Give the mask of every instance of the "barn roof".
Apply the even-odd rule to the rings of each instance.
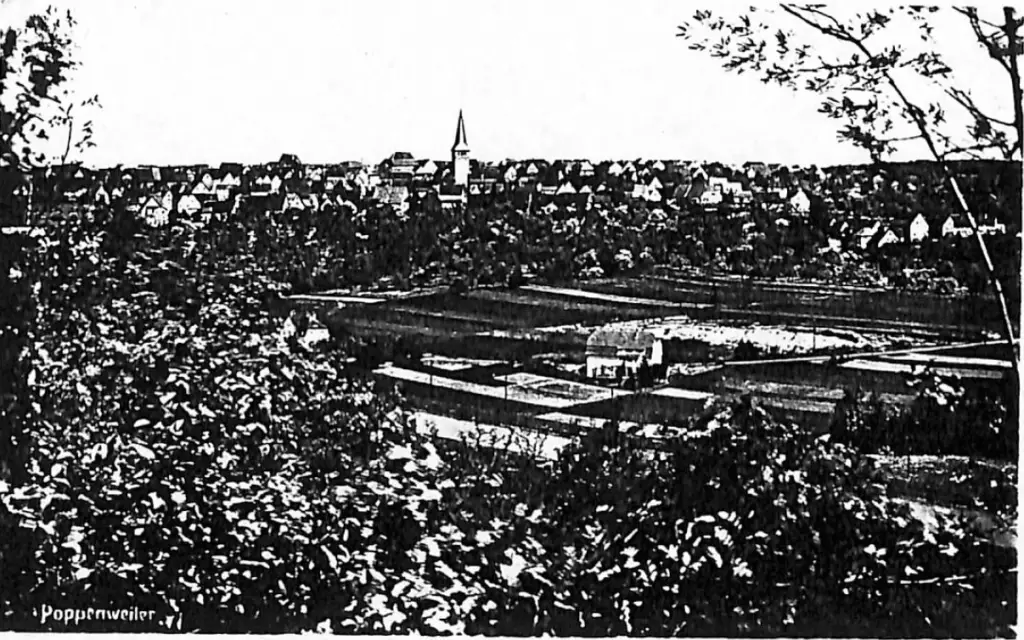
[[[644,330],[631,330],[605,329],[601,328],[590,335],[587,341],[587,353],[592,355],[601,354],[614,354],[621,351],[634,352],[647,352],[653,348],[657,340],[653,334]]]

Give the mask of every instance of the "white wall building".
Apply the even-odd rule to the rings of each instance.
[[[648,331],[638,330],[631,331],[601,328],[597,330],[588,338],[586,352],[586,372],[588,378],[601,379],[615,379],[626,376],[634,376],[644,363],[650,367],[663,364],[663,342]]]

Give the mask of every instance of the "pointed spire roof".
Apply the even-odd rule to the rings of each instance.
[[[452,151],[464,151],[468,152],[469,148],[466,135],[462,110],[460,109],[455,140]]]

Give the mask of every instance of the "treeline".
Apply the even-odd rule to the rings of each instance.
[[[947,292],[960,288],[981,294],[989,285],[976,241],[970,238],[946,238],[908,245],[902,243],[863,253],[850,235],[842,236],[820,200],[815,200],[808,216],[781,214],[754,203],[741,213],[727,207],[710,210],[695,206],[678,213],[640,204],[628,207],[595,206],[581,210],[570,207],[524,210],[505,204],[447,211],[399,211],[387,206],[374,206],[353,213],[245,210],[233,218],[237,228],[233,241],[248,248],[272,276],[298,293],[339,288],[410,287],[438,283],[466,286],[501,284],[515,286],[530,278],[551,283],[645,272],[658,265],[701,268],[713,272],[739,274],[762,278],[801,278],[849,284],[881,285]],[[1019,291],[1020,240],[1010,234],[988,238],[999,276],[1009,292]]]
[[[923,373],[915,383],[914,401],[908,406],[895,406],[885,403],[876,395],[848,388],[846,396],[837,406],[830,432],[834,437],[867,453],[891,453],[895,455],[941,455],[972,456],[1016,462],[1019,454],[1019,382],[1015,370],[1010,370],[1002,380],[986,385],[962,385],[958,381]]]
[[[839,210],[845,213],[883,217],[887,219],[908,220],[920,212],[931,222],[941,223],[947,215],[957,215],[960,211],[955,195],[939,165],[929,161],[882,163],[870,166],[855,165],[829,167],[827,178],[821,186],[820,193],[829,195],[837,204]],[[1000,222],[1006,225],[1011,234],[1021,230],[1021,162],[962,160],[949,162],[950,172],[956,176],[966,200],[973,213],[984,222]],[[855,186],[865,197],[859,201],[849,198],[849,192]]]

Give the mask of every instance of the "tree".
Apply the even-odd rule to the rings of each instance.
[[[20,27],[11,26],[0,33],[0,186],[0,202],[10,204],[13,193],[28,190],[24,176],[32,169],[57,162],[63,168],[75,152],[80,152],[92,146],[93,125],[90,119],[77,120],[79,113],[98,106],[98,97],[94,96],[78,101],[73,99],[68,83],[78,66],[72,45],[73,32],[76,23],[70,12],[60,13],[50,6],[44,13],[30,15]],[[19,207],[3,207],[7,211],[18,211],[16,223],[24,219],[26,200],[22,197]]]
[[[818,5],[783,4],[776,9],[751,9],[747,14],[725,17],[700,10],[680,28],[679,35],[690,42],[690,48],[721,60],[724,68],[738,73],[753,72],[764,82],[814,92],[822,97],[820,112],[840,122],[838,137],[865,149],[876,162],[912,141],[923,145],[940,166],[947,185],[975,233],[992,287],[1000,302],[1006,335],[1015,361],[1014,330],[1002,284],[972,210],[965,199],[959,180],[946,162],[954,158],[992,156],[1019,161],[1024,143],[1024,118],[1021,111],[1021,84],[1017,58],[1021,54],[1020,21],[1012,8],[1005,8],[1000,15],[989,20],[972,8],[951,9],[969,28],[979,47],[1007,74],[1006,90],[1000,108],[1013,114],[1006,117],[981,104],[962,85],[936,42],[932,17],[940,10],[933,7],[897,7],[860,12],[847,12]]]
[[[46,140],[60,127],[69,127],[66,141],[60,145],[59,157],[65,163],[72,149],[91,145],[91,123],[84,123],[78,142],[74,144],[72,105],[68,101],[67,82],[77,65],[71,45],[71,32],[75,23],[70,13],[62,15],[50,7],[45,13],[29,15],[21,26],[10,26],[0,32],[0,213],[0,225],[5,227],[0,237],[0,297],[5,300],[4,312],[0,318],[0,333],[3,337],[0,353],[0,447],[4,459],[0,462],[0,478],[17,478],[24,473],[23,459],[26,447],[28,334],[34,311],[31,270],[25,251],[36,242],[23,226],[27,219],[29,185],[26,177],[31,170],[54,156],[47,152]]]
[[[68,81],[78,64],[73,55],[71,32],[75,23],[69,13],[62,15],[51,8],[40,14],[29,15],[22,23],[0,28],[0,228],[0,299],[4,300],[0,314],[0,485],[23,485],[31,474],[32,436],[37,416],[32,399],[34,382],[39,380],[33,373],[33,332],[37,320],[38,286],[35,252],[41,239],[36,229],[25,226],[33,196],[31,182],[26,179],[34,168],[55,160],[66,165],[71,153],[91,145],[91,123],[85,122],[77,128],[73,116],[76,105],[69,99]],[[9,514],[0,509],[4,532],[0,546],[0,563],[5,569],[3,600],[6,606],[9,594],[21,592],[27,586],[18,579],[33,562],[26,552],[31,547],[32,533],[23,527],[7,528]],[[95,97],[76,106],[96,105]],[[66,127],[66,136],[57,133]]]

